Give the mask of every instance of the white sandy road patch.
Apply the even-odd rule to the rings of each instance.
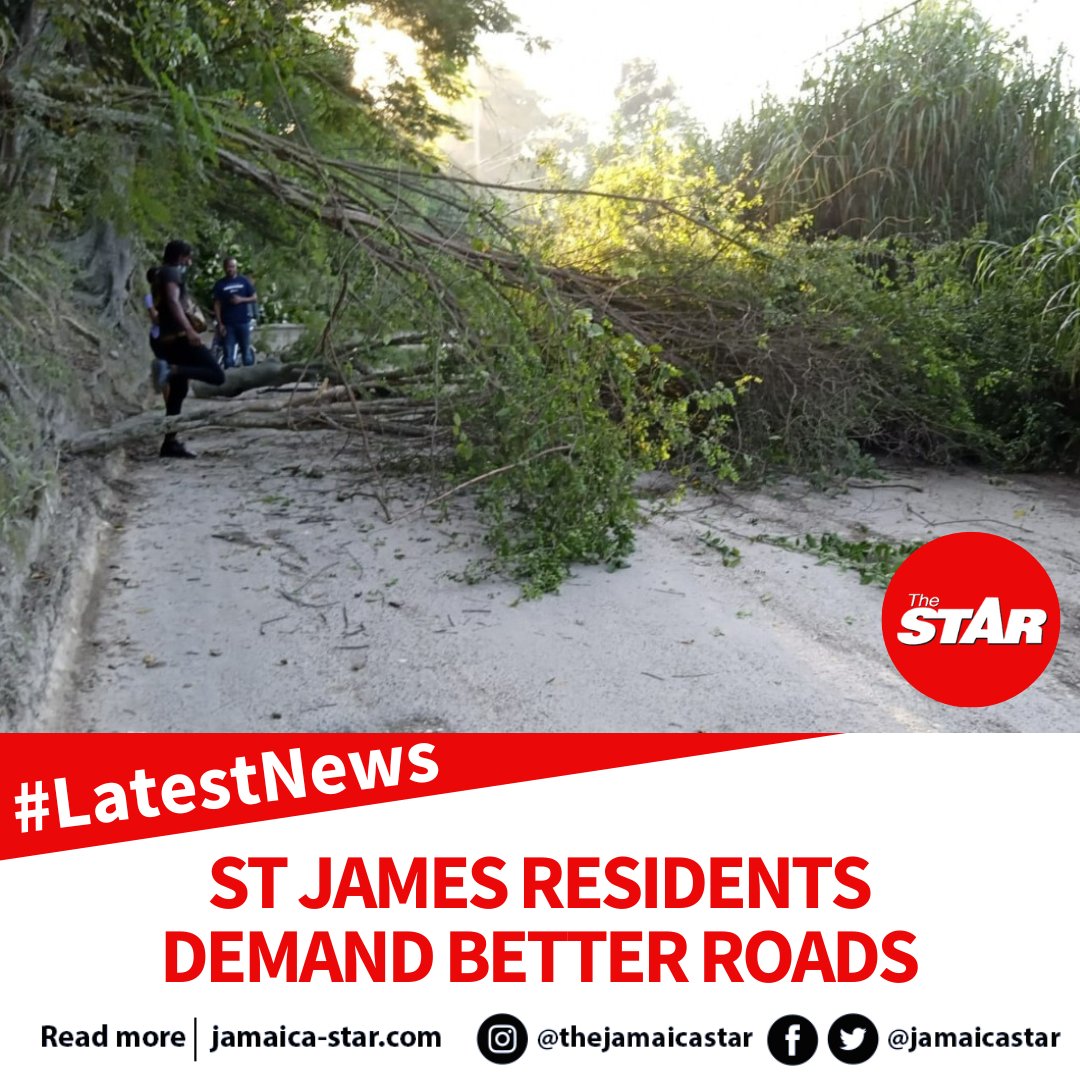
[[[1058,479],[905,471],[831,497],[792,481],[768,489],[657,509],[642,528],[629,569],[582,568],[555,596],[517,604],[518,588],[500,580],[465,585],[459,575],[485,550],[467,499],[417,512],[432,493],[424,482],[389,481],[391,525],[339,439],[323,433],[202,436],[197,462],[135,460],[123,520],[106,545],[100,587],[79,648],[40,726],[60,730],[643,730],[1080,731],[1080,564],[1073,550],[1080,524],[1080,483]],[[954,709],[931,702],[903,683],[888,659],[880,636],[881,589],[808,555],[753,541],[754,536],[859,535],[859,527],[893,541],[922,540],[961,529],[982,529],[1015,538],[1040,558],[1055,581],[1064,608],[1061,644],[1052,665],[1035,686],[1015,700],[982,711]],[[707,533],[741,550],[739,565],[724,567],[721,554],[701,540]]]

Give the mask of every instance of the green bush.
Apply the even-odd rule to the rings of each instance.
[[[473,475],[490,475],[480,502],[491,524],[488,538],[497,562],[524,581],[526,596],[556,588],[574,563],[619,565],[633,547],[633,526],[639,516],[632,486],[639,472],[673,466],[694,442],[703,447],[716,474],[735,478],[732,461],[721,441],[736,394],[722,386],[690,394],[673,392],[682,373],[629,335],[619,334],[585,308],[568,311],[537,299],[520,305],[522,339],[515,345],[491,351],[491,369],[473,373],[486,389],[473,408],[455,418],[458,456]]]

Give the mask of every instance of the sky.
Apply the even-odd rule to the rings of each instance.
[[[768,85],[784,98],[798,91],[802,73],[817,53],[840,41],[846,34],[906,5],[905,0],[706,0],[506,0],[525,30],[552,41],[551,50],[529,56],[518,42],[486,37],[481,44],[487,62],[516,70],[532,88],[543,94],[550,114],[569,112],[583,117],[593,129],[603,129],[614,106],[614,94],[623,61],[636,57],[656,60],[661,78],[672,78],[692,112],[714,133],[727,121],[746,114]],[[1073,54],[1080,53],[1080,0],[976,0],[976,5],[995,25],[1027,36],[1037,57],[1047,57],[1062,42]],[[1079,68],[1072,65],[1073,82]]]

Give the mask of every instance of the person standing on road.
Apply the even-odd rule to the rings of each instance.
[[[224,374],[203,342],[194,322],[202,322],[189,302],[185,282],[185,275],[192,262],[193,252],[191,245],[181,240],[171,240],[165,247],[162,264],[155,273],[152,290],[153,306],[157,313],[159,332],[155,351],[156,357],[151,366],[151,381],[155,388],[165,396],[166,416],[179,416],[192,379],[218,385],[224,383]],[[177,458],[192,458],[196,456],[172,432],[164,437],[159,456]]]
[[[232,367],[237,365],[237,351],[244,366],[251,366],[254,362],[251,341],[251,330],[257,296],[253,283],[246,277],[239,274],[237,260],[232,256],[224,260],[225,277],[216,282],[213,291],[214,308],[218,334],[224,333],[225,343],[225,367]]]

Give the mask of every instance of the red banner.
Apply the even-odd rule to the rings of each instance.
[[[761,746],[820,736],[783,734],[626,735],[616,737],[584,734],[347,735],[339,734],[122,734],[10,735],[5,738],[6,753],[0,765],[0,797],[11,810],[0,828],[0,858],[11,858],[347,808]]]

